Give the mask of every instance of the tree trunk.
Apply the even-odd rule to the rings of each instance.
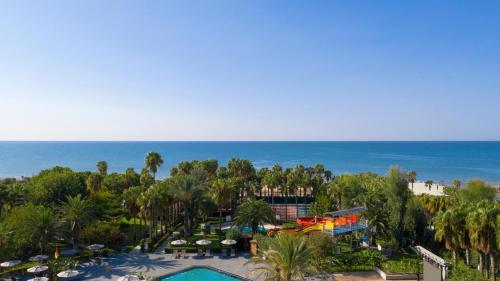
[[[220,208],[219,213],[219,235],[221,235],[222,231],[222,208]]]
[[[285,219],[287,222],[288,218],[288,195],[289,194],[285,193]]]
[[[479,255],[479,259],[478,270],[479,271],[482,273],[483,273],[483,266],[484,264],[483,259],[483,255],[480,251]]]
[[[496,253],[492,252],[489,254],[490,258],[490,268],[491,274],[493,281],[496,281],[496,274],[495,258],[495,254]]]
[[[136,230],[136,218],[135,216],[131,219],[133,219],[133,239],[134,243],[135,243],[137,239]]]
[[[296,220],[299,216],[298,203],[298,199],[297,192],[299,191],[295,191],[295,201],[296,207],[295,205],[296,209],[296,213],[295,218]]]
[[[188,211],[186,207],[184,207],[184,216],[183,221],[184,219],[184,226],[183,224],[184,230],[184,236],[185,238],[189,237],[189,216]]]
[[[454,249],[452,250],[453,258],[453,262],[456,269],[457,266],[457,258],[458,254],[456,249]]]
[[[467,248],[465,250],[465,261],[467,266],[470,266],[471,262],[470,261],[470,250],[471,249]]]

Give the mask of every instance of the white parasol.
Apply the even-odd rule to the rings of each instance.
[[[38,273],[43,272],[47,270],[48,270],[48,266],[40,265],[36,266],[35,266],[27,269],[27,272],[32,273]]]
[[[76,270],[73,270],[69,269],[58,273],[57,276],[61,278],[70,278],[75,277],[81,274],[80,273],[80,272]]]
[[[0,267],[5,267],[3,268],[10,267],[11,267],[21,264],[21,261],[19,260],[10,260],[5,262],[4,262],[0,264]]]
[[[103,246],[105,245],[99,244],[93,244],[88,246],[87,245],[87,249],[94,251],[99,250],[105,247]]]
[[[176,241],[172,241],[171,244],[172,245],[177,246],[184,245],[188,242],[185,240],[174,240]]]
[[[46,277],[37,277],[33,278],[27,280],[29,281],[46,281],[50,280]]]
[[[212,241],[204,239],[196,241],[196,244],[202,246],[210,245],[212,242]]]
[[[231,239],[228,239],[221,241],[221,244],[226,245],[234,245],[238,242],[236,241]]]

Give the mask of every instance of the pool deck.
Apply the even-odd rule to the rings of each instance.
[[[170,254],[159,254],[153,253],[151,254],[115,254],[107,258],[100,264],[86,263],[82,264],[80,270],[85,271],[84,280],[105,281],[115,280],[124,275],[129,274],[144,273],[145,276],[156,278],[189,268],[195,266],[206,266],[214,268],[245,278],[250,278],[249,273],[251,266],[244,265],[250,258],[249,254],[240,255],[235,257],[220,257],[218,254],[211,257],[196,257],[196,254],[188,254],[187,258],[176,259]]]

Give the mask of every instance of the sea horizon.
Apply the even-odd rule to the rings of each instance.
[[[212,159],[217,159],[220,165],[225,165],[230,157],[250,159],[256,168],[269,167],[276,163],[286,167],[293,167],[298,164],[310,166],[320,163],[335,174],[370,172],[384,175],[389,167],[395,165],[407,171],[413,170],[417,172],[417,180],[423,181],[428,180],[450,182],[454,179],[467,180],[479,178],[493,184],[500,183],[500,141],[288,141],[242,141],[238,140],[222,141],[132,141],[128,140],[118,141],[89,141],[85,140],[47,141],[0,141],[0,178],[13,177],[31,177],[41,170],[57,166],[65,166],[77,171],[94,171],[96,162],[101,160],[108,161],[109,172],[123,172],[127,167],[132,167],[138,171],[142,168],[145,154],[150,151],[158,151],[165,161],[158,174],[159,178],[167,178],[169,169],[181,161]]]

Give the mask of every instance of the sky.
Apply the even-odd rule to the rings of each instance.
[[[0,1],[0,140],[500,140],[500,1],[240,1],[236,0],[194,1],[134,1],[118,0]]]

